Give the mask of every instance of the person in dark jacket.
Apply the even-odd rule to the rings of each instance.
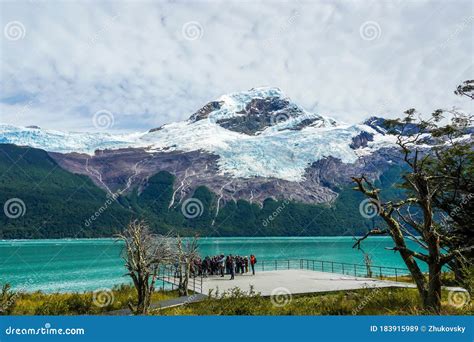
[[[230,261],[230,272],[231,276],[230,280],[233,280],[235,275],[235,261],[232,255],[232,253],[229,257]]]

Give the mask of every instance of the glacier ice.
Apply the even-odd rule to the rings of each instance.
[[[389,136],[379,133],[367,125],[350,125],[339,123],[330,118],[302,110],[302,115],[268,127],[257,135],[248,135],[225,129],[214,121],[236,115],[254,98],[283,97],[281,90],[277,88],[255,88],[248,91],[221,96],[217,101],[223,102],[221,108],[211,113],[210,120],[186,121],[167,124],[155,131],[130,134],[124,134],[64,132],[0,124],[0,143],[7,143],[30,146],[48,151],[65,153],[74,152],[92,154],[99,149],[115,149],[131,147],[144,148],[151,152],[162,151],[191,151],[202,150],[218,155],[220,172],[234,177],[250,178],[255,177],[273,177],[290,181],[301,181],[309,164],[329,156],[340,159],[346,163],[352,163],[361,155],[369,153],[375,149],[394,144]],[[364,130],[374,135],[374,140],[364,149],[358,152],[350,148],[351,139]],[[307,118],[318,119],[315,123],[298,130],[291,129]]]

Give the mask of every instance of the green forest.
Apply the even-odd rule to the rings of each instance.
[[[119,197],[114,201],[100,188],[95,185],[88,177],[71,173],[63,169],[43,150],[6,144],[1,144],[0,149],[0,202],[3,206],[9,199],[16,198],[21,199],[26,206],[22,216],[10,219],[3,211],[0,217],[0,239],[110,237],[123,229],[130,220],[136,218],[145,219],[156,232],[164,233],[173,230],[183,235],[218,236],[315,236],[354,235],[364,233],[378,223],[359,215],[359,205],[364,197],[349,186],[335,190],[340,194],[334,202],[326,205],[312,205],[268,199],[261,205],[241,200],[228,202],[220,210],[216,218],[216,196],[205,185],[197,188],[192,197],[198,199],[203,205],[201,214],[194,218],[187,218],[183,215],[179,203],[168,209],[173,191],[174,176],[166,172],[160,172],[150,178],[144,191],[138,194],[136,190],[125,196]],[[388,172],[384,173],[379,184],[390,197],[401,191],[392,185],[400,176],[401,169],[393,166]]]

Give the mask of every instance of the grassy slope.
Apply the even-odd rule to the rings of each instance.
[[[132,287],[123,285],[106,292],[99,290],[95,295],[93,292],[75,293],[60,293],[46,294],[41,292],[27,293],[19,294],[15,304],[10,310],[9,314],[14,315],[82,315],[87,314],[91,315],[98,314],[102,314],[111,311],[128,308],[128,302],[135,302],[137,297],[135,289]],[[158,291],[153,294],[152,303],[155,304],[161,301],[178,297],[177,291]]]
[[[278,299],[277,306],[270,297],[263,297],[254,293],[244,292],[236,288],[226,293],[217,294],[203,301],[166,309],[151,309],[152,315],[296,315],[426,315],[431,314],[422,309],[417,290],[401,288],[366,289],[359,290],[287,296]],[[14,305],[8,307],[7,315],[67,315],[106,314],[111,311],[127,308],[129,302],[136,302],[136,292],[134,288],[124,285],[113,289],[109,292],[95,294],[91,292],[77,293],[59,293],[47,294],[40,292],[17,294]],[[449,291],[442,291],[442,315],[474,315],[474,309],[471,301],[463,306],[454,306],[449,303]],[[178,291],[158,291],[154,293],[152,303],[155,304],[161,301],[178,297]]]
[[[326,293],[288,296],[279,300],[275,306],[271,298],[244,294],[236,288],[221,298],[206,299],[204,302],[194,303],[179,307],[153,311],[157,315],[420,315],[431,314],[422,310],[418,294],[416,289],[407,289],[386,288],[382,289],[368,289],[353,291],[343,291]],[[443,291],[443,299],[442,314],[449,315],[470,315],[474,313],[472,305],[467,305],[463,307],[456,307],[448,303],[448,291]]]

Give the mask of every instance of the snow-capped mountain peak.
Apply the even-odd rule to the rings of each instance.
[[[107,133],[68,133],[41,129],[0,125],[0,143],[9,143],[19,145],[26,145],[52,152],[68,153],[75,152],[94,154],[94,150],[132,148],[144,150],[150,153],[157,153],[202,151],[218,157],[219,174],[237,178],[265,177],[283,179],[289,181],[300,181],[304,179],[306,170],[309,165],[326,157],[333,157],[345,163],[352,163],[358,159],[358,150],[364,149],[365,154],[391,143],[385,135],[373,127],[366,124],[354,125],[341,124],[328,117],[306,111],[284,95],[280,89],[265,87],[221,96],[215,101],[210,102],[185,121],[167,124],[144,133],[115,135]]]
[[[333,119],[309,112],[290,100],[279,88],[269,87],[263,87],[259,88],[253,88],[247,91],[233,93],[221,96],[217,100],[210,102],[191,116],[189,122],[196,122],[202,120],[207,120],[229,130],[250,135],[258,135],[263,133],[268,129],[271,131],[277,131],[286,129],[295,130],[299,130],[308,126],[323,127],[337,126],[337,122]]]

